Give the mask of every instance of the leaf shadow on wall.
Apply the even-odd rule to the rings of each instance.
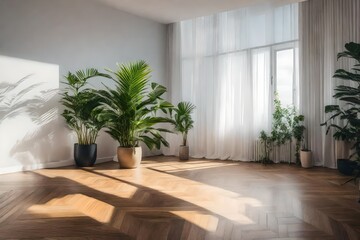
[[[22,96],[23,96],[30,92],[35,88],[41,84],[33,84],[26,88],[21,90],[20,87],[31,75],[28,75],[13,84],[3,83],[0,84],[0,120],[1,122],[9,118],[16,116],[16,114],[26,111],[27,105],[31,105],[39,103],[39,99],[33,99],[26,101],[22,100]],[[16,93],[17,89],[20,92]]]
[[[22,166],[22,170],[26,170],[38,167],[43,164],[58,160],[69,159],[70,146],[68,144],[68,132],[64,131],[62,119],[60,119],[58,105],[59,100],[58,89],[52,89],[46,88],[45,83],[32,83],[31,78],[34,75],[29,75],[12,84],[5,83],[0,85],[0,123],[6,126],[1,130],[8,134],[2,142],[7,142],[5,149],[9,158],[18,162]]]

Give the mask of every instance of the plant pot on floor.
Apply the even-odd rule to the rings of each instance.
[[[350,159],[337,159],[337,167],[339,172],[345,175],[351,176],[352,174],[353,176],[354,171],[357,167],[357,162],[349,160]]]
[[[120,168],[136,168],[140,165],[142,157],[142,148],[140,147],[124,148],[126,147],[118,147],[117,151],[118,163],[119,161]]]
[[[300,155],[301,166],[304,168],[311,168],[313,166],[312,161],[312,152],[309,150],[301,150]]]
[[[93,166],[96,160],[97,156],[97,144],[84,145],[76,143],[75,145],[74,143],[74,158],[75,162],[78,167],[89,167]]]
[[[189,158],[189,146],[185,146],[181,145],[179,148],[179,159],[182,160],[188,160]]]

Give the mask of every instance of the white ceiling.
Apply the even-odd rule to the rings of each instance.
[[[294,2],[305,1],[303,0],[96,0],[108,5],[127,12],[143,17],[151,19],[158,22],[167,24],[168,23],[177,22],[182,20],[191,19],[196,17],[209,15],[220,12],[264,3],[284,4]]]

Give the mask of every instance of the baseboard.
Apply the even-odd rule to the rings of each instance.
[[[22,165],[8,167],[2,168],[0,168],[0,174],[4,174],[18,172],[35,170],[39,169],[50,168],[56,168],[61,167],[74,165],[74,160],[65,160],[56,162],[41,163],[37,163],[25,166],[20,166]],[[96,163],[97,164],[106,162],[113,161],[113,156],[109,157],[107,157],[97,158]]]
[[[30,165],[22,166],[20,165],[1,168],[0,169],[0,174],[4,174],[18,172],[35,170],[39,169],[50,168],[56,168],[61,167],[74,165],[74,160],[65,160],[61,161],[44,163],[35,163]],[[117,161],[116,156],[116,155],[113,156],[98,158],[97,157],[96,164],[112,161]],[[145,153],[143,156],[145,157],[154,156],[156,155],[153,153]]]

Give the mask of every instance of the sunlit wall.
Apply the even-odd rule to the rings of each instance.
[[[66,127],[60,115],[62,108],[58,101],[59,97],[58,93],[64,86],[60,83],[67,72],[89,67],[104,68],[115,68],[117,62],[126,62],[141,59],[146,60],[153,69],[152,80],[166,85],[165,76],[165,60],[166,26],[152,21],[129,14],[91,0],[33,0],[29,1],[17,0],[0,0],[0,94],[6,98],[5,103],[1,97],[0,128],[0,173],[44,167],[52,167],[73,164],[72,153],[75,140],[74,135]],[[117,145],[107,134],[102,133],[97,140],[99,161],[112,159],[115,153]],[[94,87],[102,86],[98,80],[94,79],[91,83]],[[145,155],[157,153],[145,151]]]
[[[58,97],[59,85],[59,66],[55,64],[51,64],[16,58],[5,56],[0,56],[0,64],[1,68],[0,75],[0,169],[8,171],[24,170],[33,168],[42,167],[44,164],[61,160],[69,159],[69,153],[70,143],[67,141],[69,133],[64,130],[59,117]]]

